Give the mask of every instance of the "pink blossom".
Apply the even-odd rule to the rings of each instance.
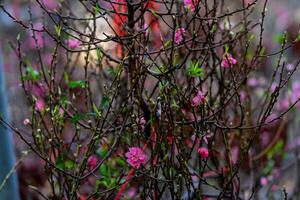
[[[197,3],[198,5],[198,0],[184,0],[183,3],[184,3],[184,7],[189,10],[194,11],[196,7]]]
[[[98,160],[96,156],[95,155],[91,155],[91,157],[90,155],[87,161],[87,165],[89,169],[92,169],[96,167],[98,162]]]
[[[202,160],[203,159],[204,159],[208,157],[209,155],[208,149],[204,147],[202,147],[197,150]]]
[[[233,58],[231,54],[227,53],[226,54],[225,53],[221,62],[221,67],[225,68],[229,68],[236,64],[237,64],[237,60],[234,58]]]
[[[265,177],[261,177],[260,179],[260,183],[263,187],[264,186],[268,184],[268,179]]]
[[[43,3],[46,8],[47,9],[52,11],[56,9],[57,9],[58,5],[59,4],[55,1],[57,0],[42,0]]]
[[[24,119],[23,123],[25,126],[29,124],[30,124],[30,120],[27,118],[25,119]]]
[[[183,34],[185,33],[185,29],[183,28],[177,28],[175,31],[175,33],[174,40],[176,44],[179,44],[183,39]]]
[[[200,103],[204,103],[205,101],[205,97],[203,93],[199,90],[197,93],[198,94],[191,99],[191,105],[194,107],[198,107],[196,106],[200,105]]]
[[[75,49],[79,47],[81,43],[79,40],[72,38],[73,39],[69,39],[65,41],[66,45],[71,49]]]
[[[146,158],[145,154],[144,154],[142,149],[138,147],[130,147],[128,153],[127,151],[125,155],[127,159],[127,161],[131,166],[135,168],[139,168],[141,164],[145,164],[146,160]]]
[[[37,99],[35,103],[35,110],[38,111],[43,111],[45,106],[45,103],[43,99]]]

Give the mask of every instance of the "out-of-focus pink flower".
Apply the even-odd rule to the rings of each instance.
[[[294,65],[290,63],[286,65],[286,69],[290,71],[292,71],[294,69]]]
[[[81,43],[79,40],[72,38],[73,39],[69,39],[65,41],[65,44],[71,49],[75,49],[79,47]]]
[[[239,152],[239,148],[237,146],[233,146],[231,152],[231,158],[233,163],[236,163],[238,158]]]
[[[227,53],[223,55],[223,58],[221,62],[221,67],[225,68],[229,68],[236,64],[237,64],[237,60],[234,58],[233,58],[231,54]]]
[[[202,103],[205,103],[205,97],[203,93],[199,90],[198,89],[197,95],[192,98],[191,101],[191,105],[194,107],[196,107]]]
[[[131,166],[135,168],[139,168],[141,164],[145,164],[146,160],[146,157],[141,148],[137,147],[130,147],[128,153],[127,151],[125,155],[127,159],[127,161]]]
[[[47,94],[47,90],[43,84],[41,83],[36,83],[38,84],[34,84],[31,89],[32,94],[36,97],[38,98],[43,97],[45,97]]]
[[[64,111],[65,112],[63,108],[59,108],[59,113],[62,117],[64,115]]]
[[[198,4],[198,0],[184,0],[183,3],[184,3],[184,7],[189,10],[194,11],[195,11],[196,5]]]
[[[292,86],[292,91],[290,96],[291,102],[293,105],[300,97],[300,82],[298,81],[297,81],[293,83]],[[299,102],[296,104],[297,108],[300,108],[300,104]]]
[[[27,118],[25,119],[24,119],[23,123],[25,126],[29,124],[30,124],[30,120]]]
[[[276,83],[272,83],[271,88],[270,86],[270,91],[273,92],[274,92],[277,87],[277,84]]]
[[[45,107],[45,103],[43,99],[37,99],[35,103],[35,110],[38,111],[43,111]]]
[[[258,85],[258,80],[255,78],[249,78],[247,81],[247,85],[251,87],[254,87]]]
[[[44,5],[47,9],[52,11],[56,9],[57,9],[58,5],[57,1],[55,0],[42,0],[42,1]]]
[[[127,195],[130,199],[133,199],[136,194],[136,188],[132,187],[131,188],[130,187],[126,193]]]
[[[91,157],[90,155],[87,161],[87,167],[90,169],[92,169],[96,167],[97,165],[98,160],[96,156],[95,155],[91,155]]]
[[[178,44],[183,40],[183,34],[185,33],[185,29],[183,28],[177,28],[175,31],[174,41],[177,45]]]
[[[289,98],[285,98],[281,100],[276,104],[277,109],[280,110],[284,110],[288,109],[289,105],[290,105],[290,101]]]
[[[260,183],[263,187],[264,186],[268,184],[268,179],[265,177],[261,177],[260,179]]]
[[[202,147],[197,150],[202,160],[203,159],[204,159],[208,157],[209,155],[208,149],[204,147]]]
[[[239,94],[240,98],[240,101],[243,102],[246,100],[247,94],[243,89],[242,92],[241,90]]]
[[[259,140],[262,146],[266,146],[270,141],[271,137],[270,139],[270,133],[266,131],[264,131],[260,133],[260,140]]]

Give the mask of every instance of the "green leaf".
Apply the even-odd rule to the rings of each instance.
[[[204,75],[203,69],[200,67],[199,66],[199,62],[188,61],[187,66],[187,75],[191,77],[198,77],[202,78]]]
[[[71,119],[71,123],[75,124],[75,122],[76,124],[79,120],[84,119],[85,116],[80,114],[76,114],[74,115],[73,115]]]
[[[300,32],[299,32],[295,40],[295,42],[298,42],[300,39]]]
[[[163,47],[166,48],[169,46],[170,46],[171,42],[171,40],[166,40],[168,41],[164,42]]]
[[[225,54],[228,53],[229,49],[229,45],[227,44],[225,44],[224,47],[224,52]]]
[[[80,87],[81,88],[85,88],[85,81],[81,80],[76,80],[78,81],[69,81],[67,85],[68,85],[69,88],[75,88]]]
[[[92,105],[93,110],[97,115],[99,118],[101,116],[101,112],[100,112],[94,102]]]
[[[59,26],[55,25],[54,27],[56,35],[60,37],[61,35],[61,26]]]
[[[125,164],[126,164],[124,160],[118,157],[118,158],[115,159],[115,160],[118,165],[125,166]]]
[[[216,32],[217,28],[216,24],[215,23],[210,31],[210,33],[212,33]]]
[[[158,16],[155,10],[152,9],[150,10],[154,17],[155,16],[157,19],[158,17]]]
[[[107,154],[107,150],[103,148],[102,149],[100,148],[96,151],[97,155],[98,155],[102,158],[104,158]]]
[[[66,169],[70,169],[74,168],[74,162],[70,160],[66,160],[68,161],[65,161],[64,166]]]
[[[108,74],[112,76],[116,76],[118,72],[117,71],[116,72],[114,68],[110,67],[108,67],[107,70]]]
[[[278,33],[274,35],[273,40],[275,42],[279,44],[282,44],[285,40],[286,38],[284,34],[283,34]]]
[[[30,66],[29,65],[26,69],[26,74],[27,76],[24,78],[28,80],[36,81],[38,80],[40,76],[39,73]]]
[[[98,3],[97,2],[95,6],[93,6],[94,12],[94,14],[100,13],[100,7]]]
[[[108,174],[108,170],[107,165],[103,164],[99,167],[99,171],[102,176],[107,176]]]
[[[97,46],[96,51],[97,59],[100,60],[101,60],[102,56],[102,53],[100,48],[98,47]]]
[[[107,96],[103,96],[101,102],[101,106],[100,104],[101,109],[106,109],[108,107],[110,102],[110,98]]]
[[[55,166],[60,169],[63,170],[64,166],[64,163],[63,163],[61,155],[58,155],[55,162]]]

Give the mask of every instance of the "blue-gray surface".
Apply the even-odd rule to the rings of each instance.
[[[0,124],[0,184],[4,180],[6,176],[12,168],[14,164],[15,158],[12,137],[11,132]],[[8,180],[2,191],[0,193],[0,200],[19,200],[19,195],[17,183],[17,177],[15,173],[8,179]],[[0,49],[0,115],[6,119],[7,121],[8,119],[8,113],[7,108],[8,110],[7,96],[5,92],[6,91],[4,78],[3,63],[2,54]]]

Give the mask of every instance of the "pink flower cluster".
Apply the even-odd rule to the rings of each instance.
[[[146,155],[144,154],[142,149],[138,147],[130,147],[128,153],[127,151],[125,155],[127,159],[127,161],[131,166],[135,168],[139,168],[141,164],[145,164],[146,160]]]
[[[191,100],[191,105],[194,107],[196,107],[202,103],[206,102],[205,101],[205,97],[203,93],[202,93],[199,89],[197,93]]]
[[[177,45],[178,44],[183,40],[183,34],[185,33],[185,29],[183,28],[177,28],[175,31],[174,41]]]
[[[202,147],[198,149],[198,152],[201,158],[202,159],[206,159],[209,155],[208,149],[204,147]]]
[[[227,53],[226,52],[223,56],[223,58],[221,62],[221,67],[226,68],[232,67],[233,65],[237,64],[237,60],[234,58],[233,58],[231,54]]]
[[[73,39],[69,39],[65,41],[65,44],[71,49],[75,49],[79,47],[81,43],[79,40],[72,38]]]
[[[183,3],[184,3],[184,7],[189,10],[194,11],[195,11],[196,5],[198,4],[198,0],[184,0]]]

